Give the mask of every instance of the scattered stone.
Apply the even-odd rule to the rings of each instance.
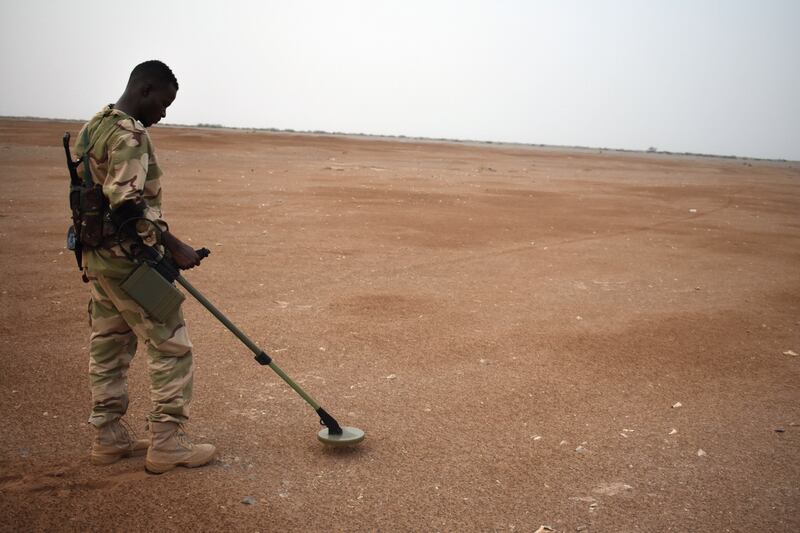
[[[540,440],[542,437],[538,435],[534,436],[533,435],[533,440],[536,441]]]
[[[774,429],[774,431],[778,433],[782,433],[786,431],[785,430],[783,427],[779,427]]]
[[[673,428],[670,432],[669,435],[673,435],[678,433],[678,431],[677,430]]]
[[[678,408],[682,407],[682,403],[681,402],[677,402],[671,406],[673,407],[671,408]]]
[[[690,208],[689,211],[691,213],[697,213],[697,209],[693,208]]]
[[[256,503],[256,499],[251,496],[247,496],[241,500],[241,503],[245,505],[253,505]]]
[[[483,365],[488,365],[489,363],[489,361],[485,359],[481,358],[479,361],[480,364]]]
[[[593,503],[591,502],[596,502],[598,501],[594,498],[590,496],[585,496],[583,497],[570,497],[569,499],[571,500],[584,502]]]
[[[398,377],[394,374],[391,374],[387,376],[386,377],[387,380],[392,380],[397,378]]]
[[[581,525],[576,527],[576,531],[580,532],[588,530],[588,526],[584,525]]]
[[[594,493],[603,494],[609,496],[615,496],[623,492],[633,489],[633,487],[625,483],[619,482],[613,482],[611,483],[605,483],[600,485],[593,490]]]
[[[551,527],[546,525],[542,525],[533,533],[542,533],[554,531],[555,530]]]
[[[698,457],[703,457],[707,456],[707,454],[704,450],[700,449],[698,449],[697,454]]]
[[[783,355],[792,356],[798,356],[798,353],[797,353],[792,350],[788,350],[783,352]]]
[[[575,449],[576,452],[581,453],[585,453],[588,451],[584,446],[580,445]]]
[[[627,438],[629,436],[625,433],[623,432],[619,432],[620,436],[625,437],[623,438]]]
[[[561,446],[568,444],[566,440],[562,440],[559,444]]]

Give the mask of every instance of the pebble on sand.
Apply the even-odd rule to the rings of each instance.
[[[241,503],[245,505],[253,505],[256,503],[256,499],[251,496],[247,496],[241,500]]]
[[[697,454],[697,456],[702,457],[707,456],[707,454],[704,450],[700,449],[698,449]]]
[[[678,408],[682,407],[682,403],[681,402],[677,402],[671,406],[673,407],[671,408]]]
[[[794,356],[798,356],[798,353],[797,353],[792,350],[788,350],[783,352],[783,355]]]

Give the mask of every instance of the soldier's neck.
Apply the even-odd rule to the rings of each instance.
[[[140,120],[138,116],[138,107],[132,100],[126,91],[117,101],[114,105],[114,108],[132,117],[137,120]]]

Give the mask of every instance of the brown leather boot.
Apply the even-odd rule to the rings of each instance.
[[[92,463],[100,465],[111,464],[124,457],[139,456],[144,455],[148,449],[149,439],[137,439],[132,429],[123,420],[114,420],[97,429],[92,445],[90,458]]]
[[[171,470],[177,466],[198,467],[209,463],[214,457],[217,448],[210,444],[193,444],[180,424],[173,422],[150,422],[151,444],[148,450],[145,467],[148,472],[159,474]]]

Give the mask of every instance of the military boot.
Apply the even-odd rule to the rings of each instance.
[[[135,434],[129,426],[123,420],[114,420],[96,429],[96,434],[92,445],[90,458],[92,463],[100,465],[113,463],[124,457],[140,456],[146,453],[149,443],[148,439],[137,439]]]
[[[148,472],[158,474],[171,470],[177,466],[198,467],[209,463],[214,457],[217,448],[210,444],[193,444],[180,424],[173,422],[150,422],[151,444],[148,450],[145,467]]]

